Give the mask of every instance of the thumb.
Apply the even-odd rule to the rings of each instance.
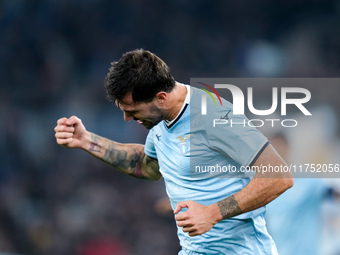
[[[188,204],[187,201],[182,201],[184,202],[178,202],[176,205],[176,207],[174,211],[174,214],[176,214],[180,212],[182,208],[188,208]]]
[[[70,125],[74,125],[82,121],[78,118],[79,117],[73,116],[71,117],[70,118],[66,120],[66,124],[72,126]]]

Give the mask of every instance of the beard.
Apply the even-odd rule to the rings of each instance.
[[[141,126],[142,124],[145,128],[150,129],[151,129],[155,126],[160,122],[163,120],[157,120],[155,121],[142,121]]]
[[[162,112],[163,111],[155,106],[154,106],[150,108],[150,112],[153,116],[143,120],[136,119],[138,123],[139,123],[145,127],[145,128],[150,129],[157,125],[158,124],[162,121],[166,119],[165,114]]]

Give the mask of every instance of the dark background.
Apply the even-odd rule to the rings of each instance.
[[[0,0],[0,153],[1,157],[0,178],[0,252],[43,255],[167,254],[176,254],[179,248],[173,216],[159,213],[155,208],[156,201],[165,195],[163,181],[153,182],[137,180],[121,174],[82,151],[65,149],[58,146],[55,141],[53,128],[60,117],[75,115],[82,119],[87,129],[120,142],[144,142],[147,131],[133,123],[124,123],[122,113],[111,103],[106,100],[103,80],[112,61],[119,59],[124,52],[138,48],[147,49],[155,53],[169,65],[176,80],[188,84],[191,77],[338,77],[340,69],[340,2],[329,0],[290,0],[218,1],[198,0],[194,1],[172,0],[114,0]],[[337,102],[339,89],[328,91],[330,101]]]

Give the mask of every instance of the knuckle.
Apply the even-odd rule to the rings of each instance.
[[[71,120],[71,118],[77,121],[82,122],[81,119],[74,115],[70,118]]]
[[[57,122],[58,124],[64,121],[65,121],[66,118],[64,117],[62,118],[60,118]]]

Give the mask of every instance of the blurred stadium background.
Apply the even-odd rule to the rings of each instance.
[[[338,77],[340,72],[340,2],[335,0],[297,0],[273,1],[263,0],[247,1],[127,0],[0,0],[0,153],[1,157],[0,180],[0,254],[45,255],[123,255],[176,254],[179,248],[174,221],[171,214],[162,213],[155,203],[165,195],[162,181],[150,182],[133,179],[116,172],[103,163],[80,151],[61,148],[55,142],[53,129],[59,117],[76,115],[82,119],[87,129],[120,142],[144,142],[147,131],[133,123],[124,123],[121,112],[105,99],[103,81],[111,61],[116,60],[125,52],[137,48],[147,49],[157,54],[168,63],[176,79],[181,82],[189,83],[191,77]],[[322,229],[320,241],[323,254],[332,255],[340,254],[339,242],[340,223],[339,202],[329,198],[324,204],[320,205]],[[316,131],[325,135],[323,155],[331,151],[335,158],[339,158],[338,149],[339,89],[326,92],[329,104],[323,108],[330,116],[328,128]],[[311,137],[300,136],[299,145]],[[333,188],[340,184],[333,180]]]

